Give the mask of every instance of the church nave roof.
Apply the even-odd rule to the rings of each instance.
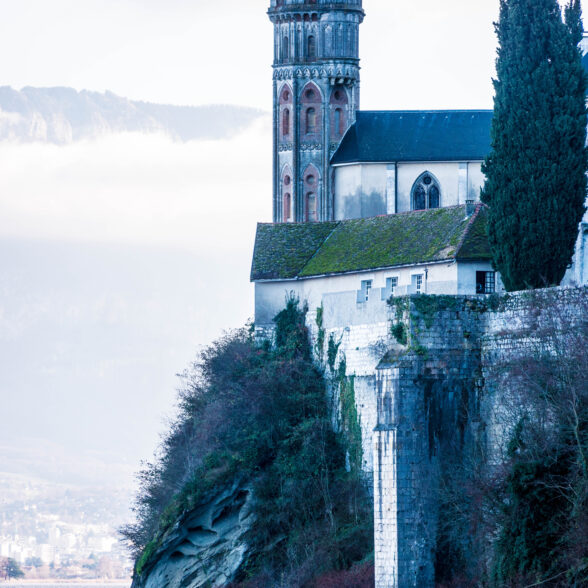
[[[349,129],[331,160],[332,165],[352,163],[443,161],[482,161],[490,151],[490,133],[493,110],[444,110],[442,111],[358,111],[356,121]]]

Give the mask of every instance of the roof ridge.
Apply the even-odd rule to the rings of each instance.
[[[479,202],[476,206],[474,213],[471,216],[469,220],[465,230],[457,246],[453,258],[457,259],[458,255],[464,244],[474,224],[479,217],[480,211],[485,208],[487,208],[486,205],[481,202]]]
[[[442,210],[450,210],[460,208],[465,208],[465,204],[457,204],[459,205],[445,206],[437,208],[430,208],[426,209],[402,211],[390,214],[378,215],[370,217],[363,217],[352,219],[343,219],[336,222],[342,224],[344,223],[362,221],[376,219],[384,219],[392,217],[396,217],[404,215],[421,214],[425,213],[428,214],[432,214],[437,211]]]
[[[381,110],[359,110],[355,112],[358,114],[366,114],[389,113],[404,113],[417,114],[421,113],[423,114],[446,113],[492,113],[494,109],[423,109],[421,110],[417,109]]]
[[[333,234],[341,225],[343,221],[325,221],[328,222],[335,222],[336,224],[326,237],[321,242],[317,247],[313,254],[308,258],[304,264],[297,273],[298,277],[302,274],[304,270],[313,259]]]

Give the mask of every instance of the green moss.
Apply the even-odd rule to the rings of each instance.
[[[399,344],[406,346],[408,339],[406,326],[401,322],[399,322],[392,325],[391,330],[392,335]]]
[[[395,316],[390,328],[390,333],[399,344],[406,346],[408,342],[408,331],[409,329],[406,320],[408,319],[407,312],[409,308],[410,300],[408,297],[395,297],[393,296],[388,299],[387,304],[394,309]]]
[[[136,573],[139,577],[142,573],[144,568],[147,563],[159,546],[159,542],[156,540],[151,540],[146,546],[143,552],[137,562],[135,567]]]
[[[354,380],[354,376],[347,376],[346,371],[346,362],[343,357],[339,364],[334,384],[339,387],[339,392],[341,416],[340,426],[344,441],[344,445],[347,451],[351,472],[354,477],[359,477],[362,470],[363,451],[361,425],[356,403]]]
[[[297,276],[304,266],[338,224],[334,222],[317,223],[258,224],[251,274],[251,280],[274,279],[289,279]]]
[[[333,334],[330,334],[328,342],[327,353],[327,360],[330,371],[333,372],[335,371],[335,365],[336,359],[341,342],[341,341],[336,342]]]
[[[354,377],[349,377],[342,380],[341,385],[341,403],[342,425],[343,433],[345,440],[345,445],[348,452],[351,470],[354,475],[359,475],[361,471],[363,454],[362,441],[361,426],[356,404],[354,382]]]
[[[447,295],[420,295],[411,298],[412,305],[418,316],[412,317],[422,319],[427,329],[431,328],[436,314],[442,311],[455,311],[458,307],[458,297]]]
[[[412,212],[380,217],[342,221],[300,272],[300,277],[341,272],[354,271],[429,261],[448,259],[448,247],[457,245],[467,226],[467,221],[464,216],[463,206],[433,210]]]
[[[458,259],[479,260],[486,260],[491,259],[491,253],[488,238],[488,225],[487,221],[488,213],[486,207],[481,207],[471,219],[459,248],[458,252],[456,256]]]
[[[288,224],[259,224],[257,234],[251,276],[251,280],[288,279],[404,265],[456,259],[491,259],[486,236],[486,209],[482,207],[474,217],[466,218],[464,205],[423,211],[414,211],[400,214],[335,222]]]

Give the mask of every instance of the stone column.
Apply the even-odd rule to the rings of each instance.
[[[421,361],[415,356],[406,356],[398,366],[382,366],[377,370],[378,424],[374,432],[374,476],[375,562],[376,588],[434,588],[434,557],[437,523],[437,507],[435,499],[438,482],[437,464],[430,451],[424,387],[418,377],[422,370]]]

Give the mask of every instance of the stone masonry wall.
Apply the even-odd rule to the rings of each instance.
[[[322,332],[326,347],[329,337],[338,344],[337,364],[345,359],[347,376],[355,379],[355,396],[362,432],[363,470],[372,487],[374,499],[376,588],[432,588],[435,584],[435,557],[439,516],[439,482],[448,463],[447,456],[466,456],[474,446],[485,445],[490,461],[500,461],[502,448],[509,432],[503,413],[508,387],[496,367],[503,360],[532,349],[541,326],[556,327],[586,319],[588,308],[588,289],[560,289],[503,296],[417,296],[393,299],[388,303],[375,297],[364,303],[357,303],[355,291],[324,295],[322,302]],[[309,309],[307,322],[315,345],[318,337],[317,309]],[[326,349],[316,351],[328,371]]]

